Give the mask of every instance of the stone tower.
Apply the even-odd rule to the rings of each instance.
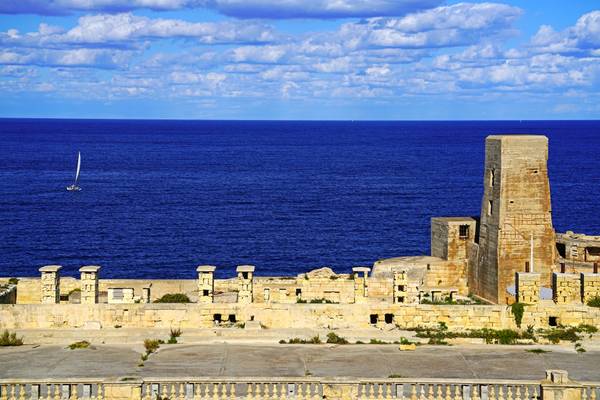
[[[484,192],[481,210],[479,245],[476,262],[471,267],[469,273],[469,285],[472,293],[496,303],[505,304],[514,298],[515,272],[532,272],[541,273],[541,286],[550,286],[552,269],[555,258],[555,235],[552,224],[549,181],[547,169],[548,149],[548,140],[546,136],[530,135],[494,135],[486,138],[486,155],[484,177]],[[533,236],[533,266],[531,266],[531,240]]]

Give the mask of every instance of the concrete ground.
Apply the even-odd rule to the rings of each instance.
[[[486,345],[436,346],[420,346],[414,351],[400,352],[397,345],[309,345],[235,344],[190,344],[162,345],[158,352],[150,356],[143,367],[138,367],[142,350],[141,345],[97,345],[81,350],[68,350],[65,346],[49,345],[10,347],[0,347],[0,378],[44,379],[54,378],[189,377],[216,377],[220,376],[235,377],[269,376],[278,377],[335,377],[386,378],[393,374],[408,378],[538,379],[544,379],[546,369],[566,369],[572,379],[587,381],[600,381],[600,351],[590,351],[580,354],[575,353],[572,347],[550,346],[508,346]],[[539,347],[550,349],[550,353],[540,354],[529,353],[524,350]]]

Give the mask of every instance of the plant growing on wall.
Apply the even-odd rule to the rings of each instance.
[[[517,327],[520,328],[521,326],[523,316],[524,312],[525,304],[516,302],[518,303],[513,303],[511,306],[511,311],[514,317]]]
[[[589,300],[588,299],[587,305],[591,307],[595,307],[600,308],[600,296],[595,296],[597,297],[594,297]]]
[[[154,301],[154,303],[191,303],[190,299],[189,298],[186,294],[180,293],[175,293],[171,294],[169,293],[164,295],[160,298]]]

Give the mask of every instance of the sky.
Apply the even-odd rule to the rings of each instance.
[[[425,0],[0,0],[0,117],[189,119],[398,120],[574,119],[600,119],[600,0],[506,0],[498,2]]]

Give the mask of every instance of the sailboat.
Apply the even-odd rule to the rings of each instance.
[[[81,162],[81,155],[79,151],[78,153],[77,163],[76,174],[75,179],[73,184],[67,187],[67,191],[80,191],[81,189],[77,184],[80,172]]]

